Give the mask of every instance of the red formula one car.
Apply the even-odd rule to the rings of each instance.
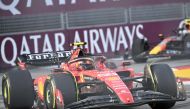
[[[117,66],[113,63],[106,61],[105,56],[97,56],[89,54],[85,50],[80,48],[79,46],[83,45],[86,43],[75,43],[72,45],[78,46],[75,50],[68,52],[34,54],[30,54],[18,59],[18,67],[5,73],[2,79],[2,90],[5,107],[8,109],[19,109],[23,108],[44,109],[82,109],[97,108],[119,106],[133,106],[145,104],[149,104],[153,109],[168,109],[174,106],[177,101],[182,101],[186,99],[184,87],[181,81],[175,78],[173,72],[169,66],[165,64],[158,64],[146,65],[145,68],[144,75],[139,77],[135,76],[134,70],[126,66],[130,64],[124,61],[122,66]],[[58,63],[59,66],[54,68],[49,75],[38,77],[33,80],[30,73],[30,69],[35,69],[34,65],[44,65],[40,67],[45,67],[44,64],[51,64]],[[36,68],[35,72],[43,73]],[[132,85],[135,81],[138,85]],[[64,60],[63,58],[68,56],[68,58]]]

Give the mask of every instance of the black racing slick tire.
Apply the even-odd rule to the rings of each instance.
[[[149,80],[147,84],[148,86],[149,84],[148,90],[151,90],[159,92],[170,95],[170,96],[175,97],[177,96],[177,88],[176,79],[172,70],[167,64],[153,64],[155,65],[151,65],[150,68],[151,72],[150,72],[153,78],[154,79]],[[165,102],[157,102],[151,103],[149,104],[152,109],[169,109],[175,105],[175,101],[169,101]]]
[[[185,36],[184,41],[184,54],[188,56],[189,59],[190,57],[190,34],[189,34]]]
[[[6,109],[32,109],[32,107],[34,103],[34,92],[33,81],[30,72],[28,70],[14,69],[4,74],[4,75],[2,79],[2,93],[4,102]]]
[[[140,39],[136,38],[136,40],[135,38],[132,46],[132,56],[133,60],[137,63],[142,63],[146,62],[148,58],[147,58],[144,56],[139,56],[140,54],[148,50],[149,48],[148,42],[146,41],[144,40],[146,39]]]
[[[46,106],[47,109],[64,109],[64,107],[71,103],[76,102],[78,98],[77,93],[77,87],[76,82],[74,78],[71,74],[61,73],[57,73],[59,74],[55,74],[49,75],[50,78],[46,80],[44,88],[44,98]],[[56,92],[57,88],[61,93],[62,98],[61,100],[57,99],[59,97],[56,97]],[[63,101],[62,103],[59,101]]]

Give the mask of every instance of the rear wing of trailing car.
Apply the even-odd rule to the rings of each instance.
[[[23,63],[31,65],[49,65],[60,64],[62,62],[66,61],[66,58],[67,60],[69,56],[70,58],[71,52],[72,51],[59,51],[57,52],[49,52],[43,53],[29,54],[25,54],[18,57],[16,61],[16,64],[21,63]]]

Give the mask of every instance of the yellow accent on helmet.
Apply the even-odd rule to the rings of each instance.
[[[185,19],[185,24],[186,24],[190,25],[190,19]]]
[[[85,42],[74,42],[76,43],[71,43],[70,46],[78,46],[76,47],[82,46],[88,44]]]

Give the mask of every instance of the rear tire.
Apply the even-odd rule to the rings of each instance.
[[[47,109],[63,109],[64,107],[65,106],[69,104],[77,101],[77,89],[75,80],[72,76],[71,74],[60,73],[58,74],[54,74],[50,75],[50,79],[47,79],[45,83],[44,90],[44,98]],[[61,92],[63,99],[64,102],[63,105],[57,105],[58,103],[57,99],[56,101],[55,89],[57,89]]]
[[[189,34],[185,36],[184,41],[184,52],[187,57],[190,58],[190,34]]]
[[[150,72],[153,77],[153,79],[152,79],[149,77],[147,77],[146,81],[146,85],[148,85],[148,90],[151,90],[159,92],[170,95],[170,96],[175,97],[177,96],[177,88],[176,79],[172,70],[167,64],[153,64],[155,65],[151,65],[150,68],[151,72]],[[168,109],[174,106],[175,105],[175,101],[170,101],[172,102],[157,102],[151,103],[149,104],[152,109]],[[154,84],[155,82],[155,86]]]
[[[34,92],[33,81],[29,71],[28,70],[14,69],[4,74],[4,75],[2,79],[2,93],[5,106],[8,109],[31,109],[33,105],[34,101]]]
[[[148,50],[149,48],[147,40],[146,42],[145,39],[138,39],[138,38],[134,40],[132,47],[132,54],[133,60],[137,63],[142,63],[146,62],[148,58],[144,57],[145,56],[139,57],[137,56],[144,52]]]

